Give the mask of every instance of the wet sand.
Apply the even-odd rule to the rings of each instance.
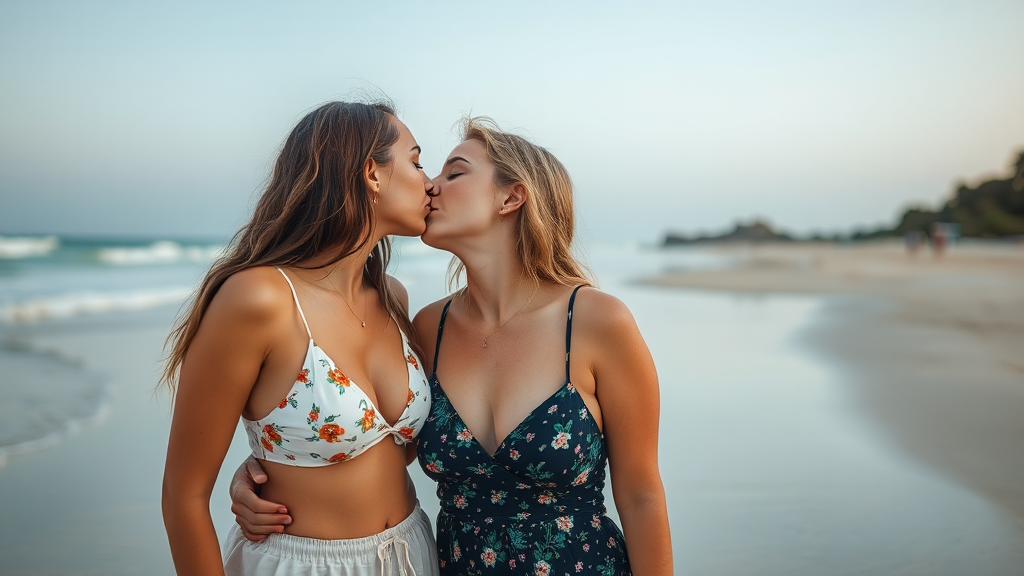
[[[160,511],[161,482],[169,423],[167,397],[154,392],[162,343],[175,310],[171,309],[137,316],[119,315],[99,320],[56,322],[21,327],[20,336],[43,348],[61,350],[82,360],[88,367],[101,373],[115,390],[105,419],[73,435],[65,435],[47,449],[12,456],[0,471],[0,502],[4,511],[4,521],[0,523],[0,573],[7,575],[174,575]],[[214,490],[212,510],[219,530],[230,526],[226,490],[222,484]],[[245,456],[232,447],[233,461]]]
[[[803,345],[826,362],[839,368],[860,409],[888,442],[906,456],[983,495],[1011,515],[1024,535],[1024,276],[1024,245],[964,243],[938,258],[926,252],[911,256],[897,242],[844,246],[804,244],[795,245],[725,246],[704,249],[732,259],[735,266],[725,270],[669,272],[643,282],[647,285],[753,294],[829,294],[818,318],[802,335]]]

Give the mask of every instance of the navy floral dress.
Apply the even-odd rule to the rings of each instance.
[[[432,409],[418,438],[418,459],[426,474],[437,482],[441,508],[437,521],[437,543],[441,575],[511,575],[556,576],[580,574],[610,576],[631,574],[621,530],[605,513],[603,493],[607,457],[603,434],[569,379],[568,362],[571,337],[572,307],[578,287],[569,300],[566,339],[566,383],[535,409],[502,441],[493,457],[486,452],[467,427],[441,387],[437,377],[438,355],[444,324],[451,301],[446,304],[439,325],[433,374],[430,378]]]

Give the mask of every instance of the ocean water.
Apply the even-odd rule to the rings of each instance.
[[[223,242],[186,242],[163,239],[117,240],[90,240],[50,237],[0,237],[0,397],[6,398],[0,405],[0,467],[13,455],[47,448],[62,438],[102,421],[109,406],[112,392],[107,374],[63,350],[41,349],[31,341],[32,330],[48,323],[69,322],[87,326],[154,309],[180,306],[190,294],[202,273],[222,250]]]

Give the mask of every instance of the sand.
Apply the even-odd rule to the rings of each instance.
[[[117,315],[99,322],[62,322],[25,327],[22,334],[40,347],[62,350],[81,359],[87,366],[104,374],[115,391],[106,419],[78,433],[63,437],[48,449],[12,456],[0,472],[0,500],[3,504],[4,520],[0,525],[0,573],[7,575],[81,575],[174,574],[160,513],[160,489],[169,423],[167,398],[153,392],[162,345],[173,311],[169,310],[161,315],[147,314],[142,319]],[[225,489],[219,485],[214,492],[214,513],[219,526],[229,527]]]
[[[840,368],[863,413],[878,427],[885,439],[905,455],[980,493],[1014,516],[1019,527],[1024,527],[1024,244],[965,242],[939,257],[923,252],[910,256],[899,243],[884,242],[841,246],[823,244],[723,245],[707,249],[733,260],[732,268],[708,271],[673,271],[645,281],[647,285],[760,294],[827,294],[825,310],[803,336],[804,346]]]

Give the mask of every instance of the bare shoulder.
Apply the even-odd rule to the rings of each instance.
[[[418,312],[413,320],[413,324],[417,337],[417,341],[424,356],[425,366],[433,366],[438,327],[443,309],[450,296],[425,306]]]
[[[293,298],[288,284],[278,271],[271,267],[254,267],[236,273],[227,278],[215,295],[206,314],[224,319],[236,321],[251,325],[272,323],[277,320],[286,317],[293,305]]]
[[[635,319],[626,305],[619,298],[592,287],[583,287],[577,293],[573,313],[573,325],[574,333],[578,331],[593,336],[599,340],[612,341],[622,337],[623,333],[632,333],[637,331]]]
[[[450,299],[450,297],[446,297],[427,305],[418,312],[413,320],[414,326],[418,332],[424,336],[428,336],[432,341],[435,335],[444,306]]]
[[[655,394],[655,399],[646,396],[648,401],[656,401],[657,387],[657,377],[653,358],[632,314],[626,305],[616,297],[593,288],[583,288],[577,295],[573,316],[573,348],[579,340],[583,358],[588,361],[594,376],[598,397],[611,401],[603,407],[626,406],[638,398],[645,398],[644,394]],[[609,408],[605,413],[607,418],[611,418],[613,410]]]
[[[390,275],[386,276],[389,291],[394,294],[395,294],[404,308],[407,315],[409,312],[409,297],[408,292],[404,285],[397,279]]]

